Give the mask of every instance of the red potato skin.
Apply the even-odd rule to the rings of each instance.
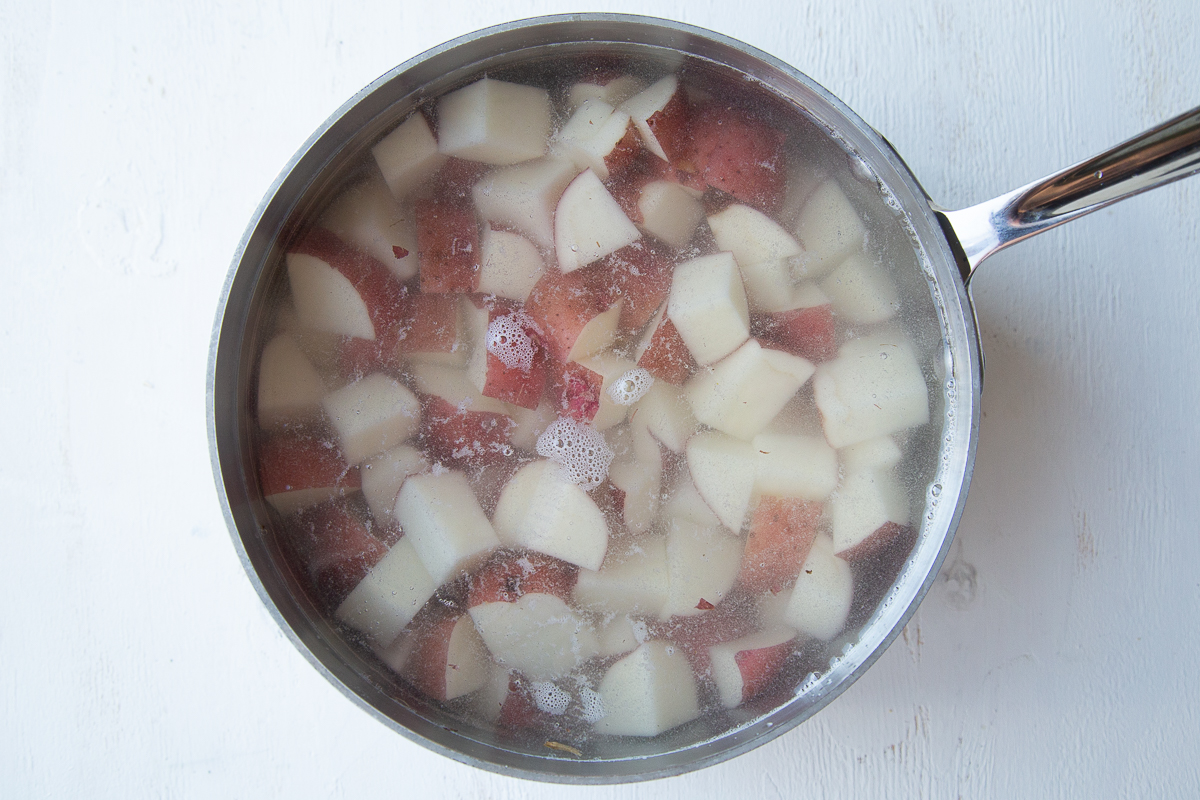
[[[748,115],[743,111],[721,106],[711,106],[697,113],[691,127],[692,147],[690,160],[707,185],[725,192],[740,201],[769,213],[779,209],[786,189],[786,174],[783,151],[785,134]]]
[[[405,667],[404,672],[417,689],[434,699],[441,701],[447,700],[447,670],[453,668],[448,662],[448,650],[453,629],[463,615],[453,613],[448,610],[440,609],[430,614],[428,619],[416,621],[412,625],[412,635],[416,637],[417,641]]]
[[[525,309],[535,323],[542,337],[542,342],[550,356],[561,362],[565,360],[583,328],[596,316],[608,308],[588,285],[580,270],[565,274],[553,267],[543,275],[532,289],[526,303]]]
[[[814,541],[822,509],[820,503],[791,498],[764,497],[753,513],[739,573],[739,582],[749,591],[759,593],[770,591],[777,593],[794,583]]]
[[[635,128],[631,122],[627,127],[624,135],[604,158],[605,165],[609,172],[610,179],[618,178],[634,164],[642,148],[642,144]]]
[[[328,609],[336,608],[388,551],[388,546],[372,535],[365,523],[351,512],[343,503],[325,503],[301,514],[293,524],[289,525],[290,545],[296,557],[312,584],[315,595]]]
[[[455,201],[468,199],[475,183],[490,169],[489,165],[455,157],[449,157],[432,179],[432,195],[440,200]]]
[[[461,410],[439,397],[426,395],[422,401],[423,408],[421,437],[424,444],[438,460],[465,466],[480,466],[503,461],[511,449],[510,434],[514,423],[508,416],[496,413]]]
[[[259,455],[259,479],[264,497],[295,490],[335,487],[348,491],[361,488],[360,467],[347,465],[336,445],[329,441],[302,435],[272,437],[263,442]]]
[[[479,239],[478,224],[471,206],[467,203],[442,200],[419,200],[416,204],[416,215],[418,230],[418,250],[421,293],[452,293],[473,292],[477,290],[479,279]]]
[[[564,365],[556,363],[555,377],[550,387],[551,401],[560,412],[584,423],[590,423],[598,412],[603,384],[603,376],[576,362],[570,362]]]
[[[619,301],[623,302],[618,325],[623,333],[637,332],[649,321],[669,295],[674,267],[673,259],[640,240],[609,255],[596,264],[584,270],[590,287],[607,308]]]
[[[517,367],[509,367],[491,352],[487,352],[487,368],[485,384],[481,391],[483,395],[527,409],[536,409],[546,389],[548,371],[544,347],[537,331],[530,327],[523,327],[524,331],[534,345],[535,353],[531,368],[527,371]],[[475,296],[471,300],[480,308],[487,308],[489,326],[499,317],[506,316],[519,311],[522,307],[520,303],[503,298]]]
[[[690,148],[690,128],[691,114],[681,85],[664,107],[647,118],[646,124],[666,154],[669,163],[676,163],[687,156]]]
[[[735,640],[754,632],[757,623],[735,609],[746,599],[728,596],[703,614],[683,617],[675,616],[666,621],[651,621],[650,628],[652,638],[669,640],[678,645],[688,660],[697,676],[706,678],[710,673],[711,658],[708,650],[713,645]]]
[[[649,345],[638,361],[638,366],[647,370],[657,378],[677,386],[682,384],[699,368],[672,321],[665,316],[653,334]]]
[[[830,360],[836,356],[837,351],[835,323],[831,304],[824,304],[808,308],[756,315],[752,323],[752,334],[790,353],[815,362]]]
[[[398,369],[402,359],[409,354],[423,352],[450,353],[456,345],[462,346],[462,322],[458,306],[461,296],[456,294],[420,294],[404,295],[399,302],[398,324],[389,336],[371,341],[347,337],[339,345],[338,372],[345,379],[356,379],[375,371]]]
[[[472,575],[467,600],[468,608],[492,602],[515,602],[526,594],[550,594],[569,602],[579,572],[576,566],[536,551],[508,551],[500,551]]]
[[[392,340],[401,320],[402,304],[407,292],[405,288],[384,265],[369,255],[343,242],[334,233],[322,228],[313,228],[290,248],[290,252],[301,253],[321,259],[346,277],[362,297],[375,330],[377,343]]]
[[[742,677],[743,684],[742,703],[750,700],[768,686],[780,671],[786,658],[793,651],[794,639],[774,646],[737,652],[734,658]]]
[[[892,522],[887,522],[867,537],[854,546],[835,554],[849,563],[854,563],[873,558],[898,545],[906,555],[916,537],[911,528]]]

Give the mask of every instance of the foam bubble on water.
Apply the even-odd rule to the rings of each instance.
[[[549,681],[531,683],[530,688],[532,699],[539,710],[557,716],[565,713],[570,704],[571,694]]]
[[[594,723],[600,720],[605,714],[602,700],[599,694],[589,687],[583,687],[580,691],[580,698],[582,706],[582,715],[584,720],[590,723]]]
[[[606,479],[608,469],[615,456],[601,433],[571,417],[561,417],[548,426],[537,440],[536,449],[538,454],[563,466],[568,481],[590,488],[598,487]]]
[[[507,367],[527,372],[531,369],[535,353],[535,347],[529,336],[525,332],[522,317],[524,312],[516,312],[495,318],[488,326],[486,350],[495,356]]]
[[[654,381],[653,375],[647,370],[643,368],[634,368],[625,372],[614,382],[608,387],[608,393],[615,403],[626,406],[631,405],[641,399],[651,387]]]

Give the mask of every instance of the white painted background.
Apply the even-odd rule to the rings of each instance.
[[[975,487],[946,570],[905,633],[863,679],[811,722],[748,755],[696,774],[636,787],[560,788],[496,777],[437,757],[379,724],[321,679],[278,630],[242,572],[217,505],[204,429],[204,373],[217,296],[244,225],[275,175],[316,126],[354,92],[397,63],[447,39],[502,20],[580,8],[547,0],[242,4],[15,0],[0,5],[0,409],[0,504],[5,510],[0,588],[0,795],[7,797],[456,797],[533,798],[1194,797],[1200,790],[1200,439],[1197,355],[1200,351],[1200,177],[1126,202],[998,255],[982,268],[973,287],[988,364]],[[727,2],[645,0],[594,4],[592,9],[657,14],[725,32],[802,68],[890,138],[934,198],[951,207],[980,201],[1072,162],[1200,103],[1200,5],[1193,0]]]

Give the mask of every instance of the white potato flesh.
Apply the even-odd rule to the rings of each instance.
[[[670,74],[620,104],[620,108],[629,114],[645,146],[657,156],[665,161],[669,159],[648,124],[648,119],[667,105],[678,89],[678,77]]]
[[[667,534],[667,563],[668,573],[667,598],[660,611],[660,617],[665,620],[673,616],[692,616],[705,613],[706,609],[717,604],[733,586],[740,568],[743,545],[742,540],[721,526],[707,527],[684,520],[674,520]]]
[[[604,714],[595,725],[600,732],[615,735],[654,736],[699,717],[700,711],[696,681],[689,662],[678,648],[666,642],[649,641],[608,668],[598,690]]]
[[[765,311],[784,311],[790,306],[793,289],[791,259],[802,256],[804,251],[794,237],[763,213],[746,205],[734,204],[707,219],[719,249],[732,252],[742,274],[748,299],[755,306]]]
[[[889,469],[897,465],[903,456],[900,448],[891,436],[884,436],[842,448],[837,451],[840,462],[847,472],[865,469]]]
[[[628,132],[631,123],[628,113],[614,109],[611,105],[599,100],[589,100],[579,107],[557,135],[551,145],[554,152],[572,160],[580,169],[592,169],[601,180],[605,180],[610,176],[606,159]]]
[[[540,460],[524,466],[511,478],[502,491],[493,516],[496,533],[505,545],[532,549],[591,570],[598,570],[603,562],[608,544],[608,528],[602,512],[583,488],[567,480],[562,469],[552,461]]]
[[[630,613],[655,614],[661,610],[667,599],[668,569],[666,537],[656,536],[641,539],[625,548],[619,553],[610,554],[598,571],[581,569],[572,596],[573,602],[582,609],[603,613],[626,614]]]
[[[908,525],[910,512],[906,495],[899,481],[888,469],[867,469],[848,471],[837,492],[831,499],[828,508],[834,552],[845,553],[861,543],[889,522],[901,526]]]
[[[727,251],[683,262],[676,267],[669,296],[667,313],[693,357],[701,365],[710,364],[723,358],[743,344],[749,337],[749,312],[742,279],[733,255]]]
[[[486,645],[476,628],[470,615],[463,614],[452,628],[446,652],[445,678],[446,698],[448,700],[463,696],[480,689],[485,685],[489,677],[491,662]]]
[[[326,392],[324,381],[293,337],[287,334],[281,334],[272,339],[264,348],[260,361],[257,400],[257,413],[259,424],[266,428],[277,427],[292,423],[312,421],[320,416],[321,402]]]
[[[625,655],[631,652],[647,640],[648,630],[646,623],[627,614],[619,614],[600,621],[597,632],[599,647],[598,655],[602,658]]]
[[[495,165],[509,165],[530,160],[545,154],[551,126],[551,108],[548,92],[540,88],[485,78],[442,97],[438,103],[438,149],[442,154]]]
[[[448,366],[424,363],[416,363],[409,366],[417,388],[422,393],[439,397],[457,408],[467,411],[507,414],[512,411],[511,406],[499,400],[482,395],[470,378],[465,369]]]
[[[699,429],[699,424],[682,389],[657,379],[643,397],[630,408],[630,427],[645,429],[658,441],[674,453],[682,453],[688,439]]]
[[[636,363],[609,352],[603,352],[598,355],[591,356],[580,361],[581,365],[600,375],[602,379],[599,407],[591,423],[596,430],[605,430],[624,421],[630,409],[629,405],[622,405],[615,402],[608,390],[624,373],[636,368]]]
[[[860,251],[864,244],[866,229],[858,213],[836,181],[827,179],[809,198],[799,217],[796,228],[796,235],[806,252],[806,258],[796,264],[795,279],[821,279],[851,254]]]
[[[819,365],[814,378],[814,395],[822,417],[826,438],[833,447],[842,448],[929,422],[928,391],[914,347],[904,334],[896,331],[882,331],[853,339],[842,346],[836,359]]]
[[[526,236],[539,247],[549,250],[554,247],[554,212],[565,188],[580,171],[569,159],[550,157],[491,171],[472,187],[472,201],[483,220],[501,227],[510,228]]]
[[[375,340],[375,330],[365,301],[347,277],[324,261],[308,254],[288,253],[285,258],[292,295],[299,323],[303,328],[344,336]]]
[[[752,441],[756,462],[754,494],[817,501],[826,499],[837,486],[838,464],[837,454],[822,437],[773,433],[760,433]]]
[[[372,153],[390,192],[398,200],[404,200],[439,169],[446,160],[446,156],[439,152],[438,144],[423,114],[416,112],[372,148]]]
[[[544,260],[533,243],[520,234],[494,229],[489,225],[484,227],[481,237],[481,264],[479,278],[479,291],[484,294],[490,294],[524,303],[537,280],[544,274],[546,267]]]
[[[685,473],[680,476],[663,503],[660,516],[663,524],[668,530],[675,520],[687,520],[703,527],[714,527],[722,524],[720,519],[700,494],[694,483],[693,477]]]
[[[573,85],[568,92],[568,105],[571,110],[576,109],[588,100],[599,100],[615,107],[645,88],[645,84],[636,77],[629,75],[623,75],[603,84],[588,82],[580,82]]]
[[[349,465],[358,464],[367,458],[404,442],[419,429],[421,414],[420,402],[410,389],[382,373],[374,373],[328,394],[322,404],[338,438],[343,455]]]
[[[633,435],[649,442],[648,446],[638,447],[635,451],[617,459],[610,465],[608,477],[611,483],[624,494],[624,501],[621,509],[624,522],[632,533],[645,533],[650,529],[657,516],[662,485],[662,457],[656,441],[643,429],[637,429]]]
[[[394,517],[412,543],[420,560],[438,585],[455,576],[474,567],[500,544],[491,524],[483,512],[469,483],[463,473],[448,471],[439,474],[427,473],[410,476],[400,489],[393,512]]]
[[[750,442],[716,431],[708,431],[693,436],[686,445],[687,464],[697,491],[725,526],[735,533],[740,532],[749,506],[755,479],[755,452]]]
[[[369,458],[361,464],[361,478],[362,492],[374,519],[381,522],[391,520],[397,496],[402,485],[408,476],[422,472],[430,467],[422,451],[409,445],[400,445]]]
[[[402,537],[384,556],[336,609],[335,616],[344,623],[368,635],[373,641],[386,648],[390,645],[435,592],[438,584],[424,567],[408,537]]]
[[[673,248],[678,250],[686,246],[693,236],[703,217],[703,208],[700,203],[689,191],[678,184],[667,181],[652,181],[642,188],[637,204],[638,210],[642,216],[641,229]]]
[[[469,612],[477,630],[494,658],[502,665],[521,672],[529,680],[549,680],[566,675],[599,652],[599,643],[595,632],[586,619],[577,614],[558,596],[540,593],[528,593],[513,602],[491,602],[472,607]]]
[[[621,302],[617,302],[608,309],[592,318],[581,330],[566,358],[567,361],[580,361],[606,350],[615,340],[621,312]]]
[[[784,612],[786,622],[801,632],[824,641],[830,640],[842,630],[850,610],[853,593],[853,577],[848,563],[834,554],[834,546],[829,536],[820,533],[816,538],[802,567]]]
[[[834,312],[846,321],[857,324],[871,324],[885,321],[895,316],[900,308],[899,294],[893,281],[880,266],[861,253],[853,253],[820,282],[820,287],[830,298]]]
[[[536,409],[527,409],[514,405],[510,407],[509,414],[514,423],[510,433],[510,441],[514,447],[530,452],[535,452],[538,438],[558,417],[556,407],[543,397]]]
[[[697,420],[718,430],[748,440],[758,434],[775,418],[813,373],[815,368],[811,362],[782,351],[761,347],[757,340],[751,339],[730,355],[712,366],[700,369],[684,387]]]
[[[641,234],[606,188],[593,170],[587,169],[576,177],[563,192],[554,213],[554,234],[557,259],[560,270],[567,273],[588,265],[636,241]]]
[[[385,266],[399,281],[407,281],[418,273],[418,259],[415,215],[410,204],[401,205],[393,196],[381,175],[373,174],[370,178],[347,190],[334,201],[322,217],[320,224],[332,232],[344,242],[351,244],[368,253]],[[397,257],[397,246],[408,253]]]

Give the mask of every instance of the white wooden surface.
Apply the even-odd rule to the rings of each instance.
[[[554,0],[231,3],[8,3],[0,11],[0,356],[3,360],[0,499],[7,512],[0,603],[0,791],[5,797],[847,797],[1190,797],[1200,792],[1200,493],[1197,355],[1200,350],[1200,177],[1129,201],[1000,254],[982,268],[973,287],[988,363],[975,487],[949,563],[907,631],[864,678],[815,720],[746,756],[699,773],[636,787],[560,788],[502,778],[455,764],[406,741],[352,705],[313,671],[276,628],[242,572],[220,514],[209,468],[203,404],[207,348],[219,290],[242,229],[272,179],[312,130],[352,93],[397,63],[449,38],[506,19],[578,9]],[[593,9],[657,14],[725,32],[798,65],[888,136],[936,200],[953,207],[982,200],[1079,159],[1200,102],[1200,7],[1194,0],[795,2],[726,3],[646,0],[592,4]]]

